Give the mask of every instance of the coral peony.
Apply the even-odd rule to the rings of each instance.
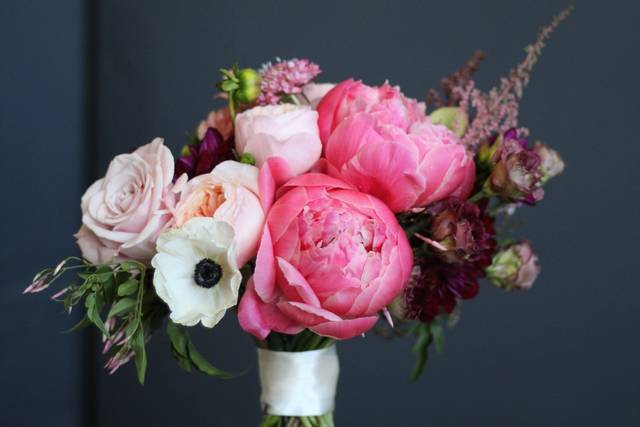
[[[361,191],[374,195],[382,200],[396,213],[422,207],[450,196],[468,197],[473,187],[475,178],[475,166],[472,157],[459,142],[458,137],[444,126],[432,124],[424,113],[424,106],[406,97],[397,89],[386,84],[378,88],[372,88],[350,79],[341,83],[325,95],[318,106],[320,133],[327,162],[327,173],[351,184]]]
[[[263,340],[271,331],[286,333],[298,333],[306,327],[319,335],[342,339],[347,339],[365,332],[375,324],[379,312],[403,290],[412,268],[412,252],[405,234],[393,214],[384,203],[372,196],[358,192],[345,183],[325,175],[313,173],[296,177],[283,186],[280,197],[269,211],[257,258],[255,272],[240,303],[239,320],[243,329]]]

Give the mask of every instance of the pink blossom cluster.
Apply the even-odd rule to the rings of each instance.
[[[295,59],[285,60],[277,59],[275,63],[270,63],[264,64],[260,71],[261,79],[261,93],[257,101],[258,105],[273,105],[279,103],[282,96],[298,94],[302,93],[302,87],[312,81],[321,71],[319,66],[307,59]]]

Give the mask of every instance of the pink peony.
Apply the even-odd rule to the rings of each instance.
[[[432,124],[425,115],[423,105],[405,97],[399,90],[386,84],[378,88],[372,88],[350,79],[339,84],[324,97],[318,106],[320,133],[327,162],[327,173],[351,184],[361,191],[375,195],[383,201],[396,213],[422,207],[450,196],[465,198],[469,196],[475,182],[475,166],[472,157],[459,142],[458,137],[444,126]]]
[[[75,237],[84,257],[93,263],[100,264],[110,263],[120,259],[131,259],[147,262],[155,255],[155,241],[172,217],[170,212],[175,204],[175,195],[170,191],[174,172],[174,159],[169,149],[164,146],[162,138],[156,138],[150,143],[139,148],[132,153],[119,155],[113,159],[104,178],[97,181],[89,187],[82,198],[81,204],[83,225]]]
[[[413,257],[406,235],[393,214],[379,199],[355,190],[343,182],[322,174],[312,173],[294,178],[283,186],[277,200],[268,213],[265,227],[258,252],[255,272],[239,305],[239,320],[243,329],[263,340],[271,331],[293,334],[307,328],[320,335],[341,339],[347,339],[364,333],[376,323],[379,311],[384,309],[404,288],[411,272]]]

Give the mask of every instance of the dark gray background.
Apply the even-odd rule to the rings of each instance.
[[[443,76],[454,70],[479,46],[489,54],[476,79],[486,89],[522,57],[522,48],[535,37],[537,28],[566,5],[559,1],[363,1],[359,2],[233,1],[114,1],[1,2],[0,41],[2,47],[0,136],[2,143],[2,273],[0,308],[2,334],[0,422],[8,426],[131,426],[136,425],[249,426],[258,424],[258,389],[252,344],[229,315],[214,331],[197,330],[196,338],[203,351],[222,368],[250,371],[238,380],[222,381],[182,372],[170,357],[166,338],[160,334],[151,341],[148,382],[138,387],[131,365],[109,378],[100,369],[95,334],[59,334],[73,322],[43,296],[23,297],[20,292],[35,271],[76,250],[71,236],[79,224],[79,198],[89,181],[103,174],[111,157],[162,135],[175,150],[215,102],[211,99],[219,68],[235,62],[254,67],[274,57],[310,57],[323,67],[322,81],[337,81],[353,75],[375,85],[387,79],[418,99]],[[562,152],[568,165],[564,174],[549,185],[544,202],[521,213],[526,223],[520,231],[532,240],[543,263],[543,274],[529,294],[505,294],[485,283],[478,298],[464,304],[462,322],[446,335],[445,352],[432,358],[423,377],[415,384],[406,383],[413,360],[409,341],[386,342],[374,335],[339,344],[342,367],[335,420],[342,426],[588,426],[640,424],[638,337],[640,286],[636,275],[639,207],[637,115],[639,111],[638,24],[640,9],[632,2],[577,2],[575,14],[554,34],[537,67],[522,105],[521,118],[534,134]]]

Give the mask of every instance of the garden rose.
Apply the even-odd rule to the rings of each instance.
[[[338,339],[347,339],[363,333],[375,324],[379,313],[404,289],[412,268],[413,255],[405,233],[388,207],[375,197],[357,191],[343,182],[322,174],[313,173],[295,177],[281,188],[279,198],[270,209],[257,256],[256,270],[239,305],[239,320],[243,329],[263,340],[271,331],[293,334],[308,328],[317,334]]]
[[[174,159],[169,149],[164,146],[162,138],[156,138],[150,143],[139,148],[132,153],[116,156],[110,164],[105,177],[92,184],[82,197],[81,204],[83,225],[76,235],[77,240],[84,257],[96,264],[109,263],[121,259],[133,259],[147,263],[155,253],[155,244],[157,237],[171,219],[170,211],[175,203],[175,195],[170,191],[174,172]]]
[[[302,92],[311,107],[315,109],[321,100],[329,91],[335,87],[335,83],[309,83],[302,88]]]
[[[281,157],[286,161],[294,175],[299,175],[309,170],[319,158],[321,153],[321,144],[318,131],[317,112],[312,110],[309,106],[300,106],[290,104],[259,106],[240,113],[236,119],[236,149],[240,154],[249,153],[256,159],[256,166],[261,167],[269,157]]]
[[[527,290],[531,288],[540,273],[540,265],[538,257],[534,252],[530,242],[525,240],[514,243],[503,248],[493,257],[493,262],[486,270],[488,279],[496,286],[508,291],[517,290]]]
[[[217,165],[209,174],[197,176],[186,183],[180,190],[180,198],[176,206],[174,225],[179,228],[193,217],[210,217],[227,223],[234,228],[237,256],[237,263],[241,267],[255,255],[264,222],[264,214],[258,196],[258,169],[253,166],[233,161],[226,161]]]
[[[208,128],[216,128],[224,140],[229,139],[233,132],[233,126],[228,108],[224,107],[217,110],[214,110],[209,113],[206,119],[201,121],[198,126],[196,132],[198,140],[202,140],[204,139]]]
[[[459,142],[459,138],[445,126],[432,124],[424,113],[424,106],[407,98],[396,88],[386,85],[374,89],[348,79],[335,87],[323,98],[318,107],[320,131],[327,163],[327,173],[351,184],[361,191],[374,195],[382,200],[396,213],[422,207],[450,196],[467,198],[472,190],[475,178],[475,166],[472,157]]]

